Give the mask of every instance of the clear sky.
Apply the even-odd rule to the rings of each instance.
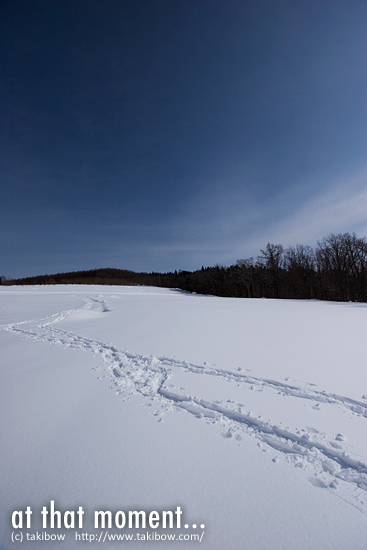
[[[107,267],[147,271],[191,270],[214,264],[231,265],[238,259],[257,255],[267,242],[284,245],[311,244],[330,233],[355,232],[360,236],[367,235],[367,3],[363,0],[19,0],[0,0],[0,275],[12,277]]]

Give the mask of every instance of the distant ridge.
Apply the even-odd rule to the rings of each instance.
[[[137,285],[146,284],[146,277],[150,276],[146,273],[136,273],[132,271],[112,268],[102,268],[100,269],[86,270],[80,271],[60,273],[48,275],[48,274],[38,276],[22,278],[8,281],[4,284],[29,285],[41,285],[64,284],[74,284],[125,285]]]
[[[230,267],[215,266],[193,271],[178,271],[166,273],[148,273],[112,268],[106,268],[29,277],[13,280],[2,280],[2,285],[40,285],[73,284],[148,286],[175,288],[200,294],[208,294],[225,297],[303,299],[315,299],[337,301],[367,302],[367,238],[359,238],[354,234],[346,234],[330,235],[320,241],[315,249],[309,246],[299,245],[285,249],[281,245],[268,243],[265,248],[258,257],[238,261]]]

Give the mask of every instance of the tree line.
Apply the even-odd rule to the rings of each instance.
[[[217,265],[194,271],[179,271],[164,273],[137,273],[132,271],[108,268],[30,277],[14,280],[3,280],[2,284],[8,285],[61,284],[141,285],[178,288],[186,291],[225,297],[303,299],[314,299],[340,301],[367,302],[367,242],[365,237],[361,238],[349,233],[332,234],[318,242],[316,247],[302,245],[286,248],[279,244],[268,243],[256,258],[240,259],[233,265],[226,267]]]

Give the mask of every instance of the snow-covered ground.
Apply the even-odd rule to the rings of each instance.
[[[143,287],[51,286],[45,287],[4,287],[0,289],[0,402],[1,550],[13,548],[12,536],[22,534],[26,548],[80,548],[86,535],[109,548],[186,548],[271,550],[361,550],[367,548],[367,385],[366,352],[367,304],[220,298],[194,295],[175,290]],[[179,506],[183,512],[165,516],[182,519],[180,528],[158,527],[153,523],[145,528],[94,528],[94,511],[110,511],[113,519],[118,511],[145,511],[147,517],[154,510],[161,519],[164,511],[177,512]],[[84,508],[84,522],[69,529],[43,528],[40,513],[44,505],[49,511],[51,500],[62,514]],[[25,540],[29,539],[64,533],[64,542]],[[12,527],[12,513],[23,511],[23,529]],[[110,541],[114,534],[132,534],[136,541]],[[26,506],[32,508],[31,527],[26,529]],[[175,535],[176,542],[164,540],[166,534]],[[181,541],[194,535],[202,541]],[[156,533],[162,540],[148,539]],[[19,524],[20,513],[13,518]]]

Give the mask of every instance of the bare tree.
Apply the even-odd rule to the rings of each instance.
[[[346,301],[353,300],[357,300],[361,301],[366,299],[367,246],[366,238],[359,238],[354,234],[345,233],[336,235],[332,234],[318,242],[318,246],[316,250],[317,265],[322,281],[322,288],[327,292],[326,298]]]
[[[261,254],[258,258],[260,266],[261,264],[268,269],[271,276],[271,282],[274,288],[276,298],[280,298],[280,275],[281,269],[283,265],[283,259],[284,251],[283,246],[279,244],[275,245],[276,244],[267,243],[265,250],[260,250]]]
[[[255,266],[254,258],[252,257],[248,259],[237,260],[236,264],[240,269],[240,282],[245,286],[247,293],[248,297],[251,298],[253,293],[252,292],[253,281]]]
[[[292,288],[289,289],[292,295],[300,298],[305,297],[310,299],[315,297],[315,288],[316,262],[315,254],[312,247],[298,244],[296,247],[289,247],[284,254],[284,265],[288,273],[288,282],[287,286]]]

